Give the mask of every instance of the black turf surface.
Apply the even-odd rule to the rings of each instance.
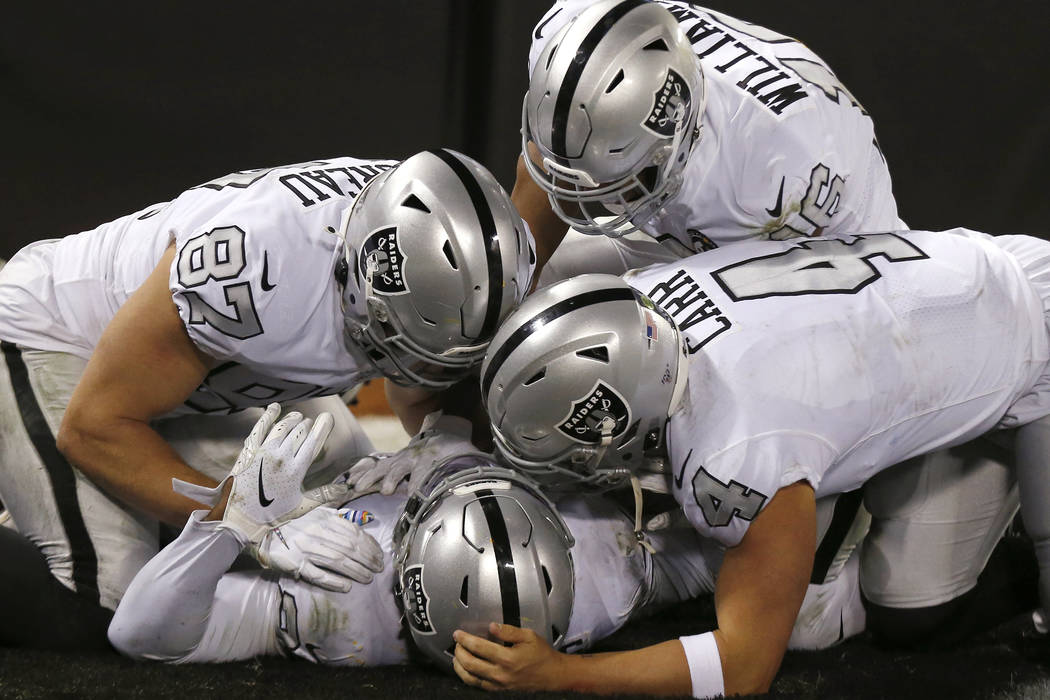
[[[201,698],[327,698],[353,700],[372,698],[480,698],[486,695],[428,667],[326,668],[291,660],[272,658],[232,664],[174,666],[134,662],[112,654],[82,654],[0,649],[0,698],[175,698],[182,700]],[[924,652],[892,652],[876,649],[864,636],[827,651],[789,653],[773,688],[772,698],[1050,698],[1050,649],[1031,637],[1027,619],[1019,618],[952,651]],[[632,627],[605,642],[602,649],[619,649],[656,642],[698,629],[697,624],[714,625],[710,599],[680,606]],[[576,694],[504,693],[507,698],[590,697]]]

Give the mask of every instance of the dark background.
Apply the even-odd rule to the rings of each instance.
[[[77,232],[176,194],[190,186],[231,171],[337,155],[400,157],[439,144],[460,149],[486,163],[509,189],[512,184],[530,29],[549,5],[549,0],[386,0],[295,3],[273,1],[205,3],[152,0],[148,2],[27,2],[6,4],[0,26],[0,206],[0,256],[7,257],[28,241]],[[1050,51],[1046,37],[1050,16],[1045,0],[980,1],[916,0],[910,3],[757,1],[709,2],[710,6],[802,39],[826,60],[872,114],[893,174],[901,215],[915,228],[969,227],[992,232],[1050,233],[1050,96]]]

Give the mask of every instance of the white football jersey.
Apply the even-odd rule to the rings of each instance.
[[[826,63],[800,42],[763,27],[679,0],[659,0],[678,20],[701,62],[708,96],[700,138],[686,164],[681,189],[654,218],[640,228],[659,239],[671,237],[690,251],[699,252],[742,240],[905,229],[898,216],[887,167],[876,142],[873,123],[864,108],[839,81]],[[529,74],[548,39],[595,0],[559,0],[535,27],[529,61]]]
[[[334,277],[335,264],[342,256],[343,244],[337,233],[343,212],[369,180],[397,163],[341,157],[264,169],[241,171],[191,188],[170,202],[158,204],[83,233],[30,245],[19,252],[0,274],[0,338],[36,349],[66,352],[88,358],[115,312],[151,273],[166,248],[174,242],[177,253],[170,274],[171,293],[191,339],[204,352],[220,362],[185,406],[190,410],[213,413],[340,392],[357,383],[361,370],[345,348],[340,288]]]
[[[375,518],[361,526],[378,541],[387,556],[385,569],[369,584],[354,584],[347,593],[327,591],[289,577],[246,571],[224,573],[241,548],[231,534],[199,519],[203,512],[195,513],[178,538],[146,565],[133,582],[118,609],[110,633],[122,652],[135,657],[174,662],[224,662],[265,654],[283,654],[331,665],[383,665],[409,662],[406,634],[394,593],[393,530],[405,504],[405,495],[373,495],[353,500],[348,506],[369,511]],[[559,509],[577,541],[573,549],[575,599],[565,638],[568,650],[583,650],[648,609],[685,600],[712,590],[721,555],[714,543],[702,544],[692,527],[670,527],[649,536],[658,551],[656,558],[638,544],[628,518],[599,496],[591,495],[567,499]]]
[[[1015,255],[1003,251],[1011,238],[1029,242],[1047,257],[1050,244],[1023,236],[996,238],[960,228],[947,232],[905,232],[787,242],[748,242],[627,274],[628,281],[671,314],[682,329],[690,351],[686,401],[668,422],[668,442],[675,495],[699,531],[730,546],[738,543],[754,517],[780,487],[805,479],[820,497],[855,489],[877,472],[913,456],[969,440],[997,426],[1015,403],[1031,391],[1048,361],[1048,341],[1042,301]],[[1045,405],[1028,409],[1028,419],[1050,413]]]

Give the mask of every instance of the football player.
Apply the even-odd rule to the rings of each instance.
[[[26,246],[0,270],[0,333],[5,361],[0,374],[0,495],[18,530],[44,552],[52,572],[66,587],[112,611],[135,572],[157,551],[157,521],[181,526],[197,504],[172,490],[171,479],[210,488],[224,475],[259,411],[236,412],[275,401],[302,402],[312,416],[324,409],[334,414],[337,436],[327,450],[316,482],[324,483],[372,447],[337,396],[371,377],[385,376],[406,392],[436,392],[457,382],[478,365],[495,328],[530,286],[533,249],[529,232],[496,179],[474,160],[450,150],[431,150],[399,162],[341,157],[236,173],[193,187],[176,197],[79,234]]]
[[[500,328],[482,367],[482,385],[498,447],[511,464],[536,475],[602,484],[640,475],[662,481],[700,533],[728,546],[714,593],[719,629],[616,656],[560,657],[530,633],[504,626],[496,636],[511,648],[458,632],[457,671],[466,682],[486,688],[533,687],[709,695],[764,692],[776,674],[815,560],[814,499],[852,491],[914,456],[965,443],[993,429],[1016,427],[1023,443],[1027,426],[1050,414],[1047,310],[1050,306],[1050,243],[1028,236],[998,236],[957,229],[946,232],[902,232],[788,242],[748,242],[618,277],[585,275],[537,292]],[[883,560],[861,565],[863,590],[884,585],[876,575],[910,577],[912,604],[928,596],[956,598],[941,608],[963,618],[968,611],[951,603],[966,601],[1001,532],[1000,484],[988,482],[992,497],[954,504],[957,517],[929,530],[947,535],[926,550],[928,557],[955,562],[933,581],[895,570],[894,552],[909,548],[877,507],[861,556]],[[908,496],[922,500],[929,485],[917,477]],[[952,502],[953,483],[940,482],[938,498]],[[1038,469],[1046,481],[1045,451]],[[666,463],[664,473],[644,475]]]
[[[887,167],[877,143],[871,117],[825,63],[802,43],[766,28],[679,0],[558,0],[535,27],[529,59],[530,82],[522,114],[523,147],[512,197],[537,238],[541,285],[583,272],[617,273],[743,240],[902,229]]]
[[[745,240],[907,229],[898,215],[888,170],[866,110],[819,57],[799,42],[775,31],[679,0],[559,0],[535,27],[529,59],[530,83],[522,110],[523,147],[513,197],[537,238],[540,266],[539,287],[586,272],[622,272]],[[933,538],[956,539],[940,525],[969,519],[959,503],[979,502],[1004,529],[1018,508],[1012,473],[994,445],[985,442],[923,457],[924,466],[883,475],[868,490],[867,507],[879,509],[881,528],[897,531],[891,541],[926,543],[894,552],[897,570],[945,570],[964,587],[971,580],[955,561],[928,555]],[[910,593],[911,579],[884,571],[880,586],[870,589],[874,627],[897,643],[941,631],[948,612],[942,606],[956,591],[917,600]],[[952,498],[939,498],[942,481],[954,484]],[[910,610],[905,619],[892,612],[903,606]],[[842,506],[860,501],[855,493]]]
[[[373,665],[407,663],[412,657],[401,620],[406,620],[416,647],[450,671],[453,631],[463,627],[483,633],[491,619],[530,626],[564,651],[580,651],[649,611],[711,591],[722,550],[711,540],[702,540],[683,518],[668,519],[638,540],[632,522],[613,502],[595,493],[560,497],[556,507],[529,477],[496,465],[488,455],[462,454],[443,462],[414,492],[363,496],[337,510],[321,507],[289,521],[285,515],[302,501],[297,482],[315,452],[318,428],[294,412],[277,424],[261,444],[257,439],[277,414],[268,412],[267,423],[254,432],[224,495],[191,516],[180,536],[148,563],[132,581],[112,621],[108,637],[119,651],[135,658],[177,662],[218,662],[276,653],[330,665]],[[277,577],[246,571],[227,572],[255,531],[276,527],[289,549],[303,548],[328,557],[328,568],[355,549],[363,577],[371,574],[364,566],[389,561],[369,584],[342,588],[342,579],[331,578],[328,591],[288,575]],[[837,600],[814,602],[812,614],[800,626],[792,644],[809,647],[837,642],[843,618],[847,636],[863,628],[863,610],[856,592],[855,565],[842,577]],[[274,504],[261,509],[255,498],[261,478]],[[370,532],[379,544],[361,536]]]

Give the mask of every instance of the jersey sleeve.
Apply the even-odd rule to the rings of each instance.
[[[193,230],[175,232],[176,253],[170,271],[169,284],[173,300],[191,339],[202,352],[220,361],[230,360],[263,367],[276,356],[313,357],[311,349],[334,341],[318,333],[331,335],[332,320],[328,318],[337,299],[330,289],[331,273],[340,251],[338,238],[333,234],[318,234],[305,230],[309,222],[290,207],[276,205],[262,193],[247,195]]]
[[[703,460],[690,460],[683,466],[681,476],[675,479],[675,493],[689,520],[702,536],[711,538],[728,547],[738,545],[748,528],[779,488],[804,480],[817,490],[823,474],[835,459],[835,452],[830,444],[810,433],[782,431],[756,436],[715,453]]]
[[[200,521],[205,511],[195,511],[179,537],[146,564],[133,580],[120,603],[109,628],[109,640],[121,653],[139,659],[172,662],[232,661],[276,652],[276,585],[258,574],[226,575],[227,571],[242,548],[231,533],[217,527],[218,523]]]

